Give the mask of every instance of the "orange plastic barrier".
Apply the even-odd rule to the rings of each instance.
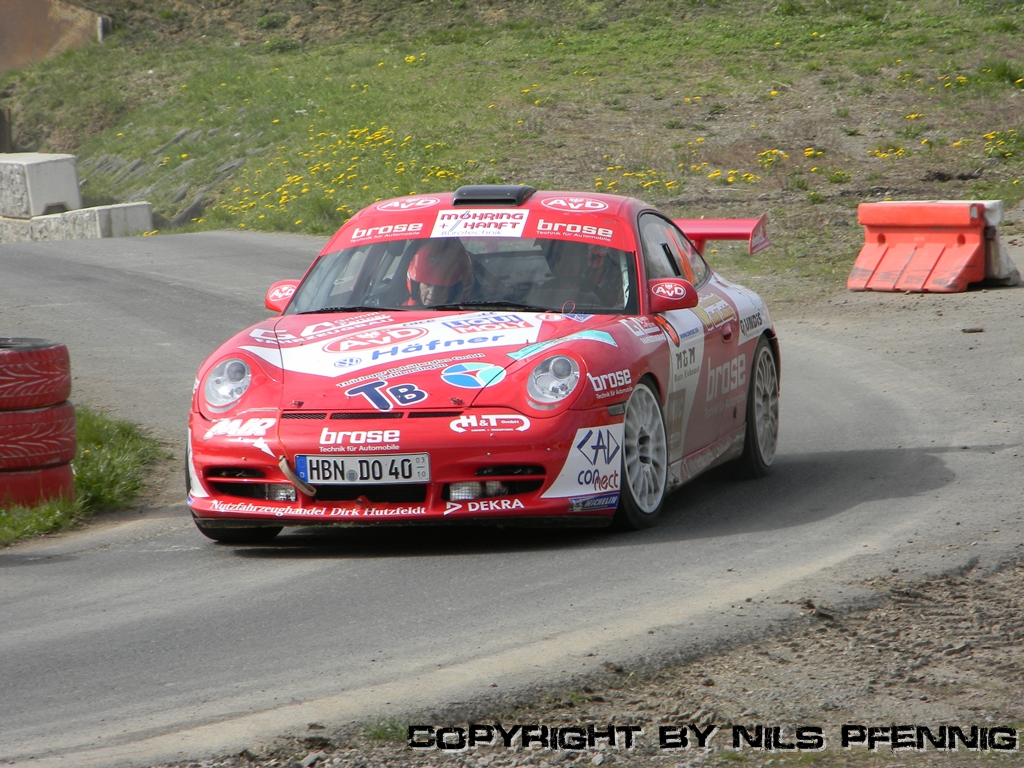
[[[854,291],[963,292],[969,283],[982,281],[986,276],[986,203],[965,201],[930,201],[926,202],[899,202],[865,203],[858,206],[858,220],[865,228],[865,243],[847,280],[847,288]]]

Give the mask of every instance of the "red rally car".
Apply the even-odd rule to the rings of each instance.
[[[188,503],[199,531],[214,540],[237,543],[270,540],[285,526],[326,524],[437,523],[543,524],[643,528],[656,524],[668,492],[714,465],[733,460],[750,476],[766,474],[775,454],[778,424],[779,348],[766,306],[756,294],[714,274],[700,254],[708,239],[747,239],[752,253],[768,245],[764,219],[673,221],[639,200],[606,194],[539,191],[527,186],[469,186],[452,193],[410,196],[379,202],[353,216],[332,238],[301,281],[285,280],[271,286],[265,304],[276,315],[232,337],[211,355],[198,372],[190,416],[187,467]]]

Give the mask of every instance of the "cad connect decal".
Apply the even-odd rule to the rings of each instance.
[[[497,384],[504,380],[506,374],[504,368],[486,363],[461,363],[449,367],[441,372],[441,378],[447,383],[457,387],[469,389],[480,389]]]
[[[527,431],[531,425],[530,420],[525,416],[517,414],[485,414],[481,415],[469,414],[464,414],[450,422],[450,429],[457,433],[489,433],[519,431]]]
[[[602,427],[581,428],[577,431],[564,465],[551,487],[543,494],[543,498],[577,497],[586,492],[618,492],[620,485],[622,424],[615,424]]]
[[[605,202],[591,198],[574,196],[567,196],[563,197],[555,197],[542,200],[541,205],[552,210],[563,212],[577,212],[590,213],[607,210],[609,206]]]
[[[529,210],[506,211],[486,208],[480,209],[460,209],[439,211],[430,237],[491,236],[521,237],[529,215]]]
[[[404,198],[400,198],[381,203],[376,206],[376,210],[385,211],[401,211],[416,210],[434,206],[442,202],[438,199],[429,197],[408,197]]]
[[[297,286],[291,285],[283,285],[275,288],[270,292],[268,298],[272,301],[279,301],[290,298],[294,293]]]

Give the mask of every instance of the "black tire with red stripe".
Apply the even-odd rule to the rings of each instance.
[[[48,407],[10,411],[0,411],[0,471],[26,470],[69,463],[75,456],[76,444],[76,427],[74,409],[69,401]]]
[[[0,411],[43,407],[63,402],[70,396],[71,378],[69,353],[65,345],[40,339],[0,337]]]
[[[58,466],[20,471],[0,471],[0,509],[15,505],[28,506],[35,506],[43,502],[60,497],[72,500],[74,492],[74,477],[70,463]]]

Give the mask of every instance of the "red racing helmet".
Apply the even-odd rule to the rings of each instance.
[[[469,286],[472,282],[472,266],[468,255],[459,242],[455,239],[451,245],[446,241],[434,241],[420,248],[416,253],[409,267],[408,276],[412,281],[440,286],[452,286],[460,283],[464,286]]]

